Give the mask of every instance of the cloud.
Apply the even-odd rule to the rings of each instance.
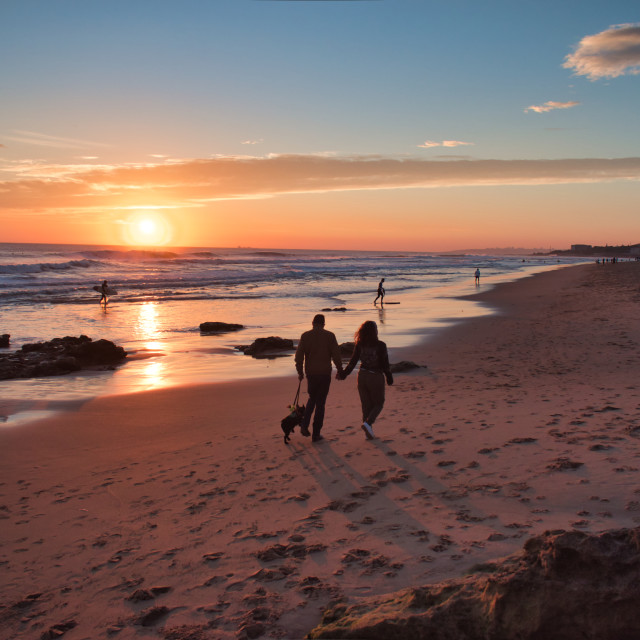
[[[527,113],[531,111],[538,113],[542,113],[547,112],[558,109],[568,109],[576,106],[581,103],[575,101],[563,102],[552,101],[548,101],[541,105],[533,105],[528,107],[523,111]]]
[[[172,163],[111,166],[31,164],[21,166],[13,179],[0,182],[0,196],[4,211],[85,213],[92,214],[142,204],[184,209],[203,206],[215,200],[268,198],[283,194],[317,193],[343,191],[498,185],[538,185],[607,182],[619,180],[640,181],[640,157],[613,159],[509,160],[427,160],[372,157],[324,157],[316,155],[281,155],[269,157],[226,157],[184,160]]]
[[[265,141],[263,139],[259,139],[257,140],[246,140],[241,142],[241,144],[246,145],[254,145],[261,144]]]
[[[593,81],[600,78],[615,77],[627,74],[635,75],[640,74],[640,23],[613,25],[609,29],[593,35],[585,36],[576,47],[574,52],[566,57],[563,67],[569,69],[573,69],[576,75],[583,75]]]
[[[49,135],[36,132],[17,130],[13,130],[11,135],[4,135],[5,138],[12,141],[30,145],[48,147],[71,149],[81,149],[89,147],[101,147],[106,148],[111,146],[107,144]]]
[[[425,141],[424,143],[417,145],[420,148],[447,147],[452,148],[452,147],[465,146],[473,146],[475,143],[449,140],[445,140],[440,142],[430,141]]]

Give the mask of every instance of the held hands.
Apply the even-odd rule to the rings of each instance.
[[[344,371],[337,371],[336,376],[335,375],[336,380],[344,380],[346,377],[346,373],[345,375]]]

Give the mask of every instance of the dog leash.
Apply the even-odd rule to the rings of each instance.
[[[294,401],[292,406],[295,407],[296,407],[298,403],[301,385],[301,381],[302,382],[300,379],[297,391],[295,396]]]

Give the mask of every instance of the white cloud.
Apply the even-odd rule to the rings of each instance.
[[[475,145],[474,144],[474,143],[459,141],[446,140],[442,142],[442,146],[445,147],[471,146]]]
[[[531,111],[538,113],[542,113],[558,109],[566,109],[574,107],[581,103],[575,101],[563,102],[552,101],[548,101],[541,105],[533,105],[528,107],[523,111],[527,113]]]
[[[29,145],[58,148],[75,149],[81,149],[89,147],[110,147],[110,145],[102,143],[50,135],[37,132],[18,130],[14,130],[11,135],[6,135],[5,139]]]
[[[424,143],[417,145],[420,148],[449,147],[450,148],[454,147],[463,146],[473,146],[475,143],[468,142],[449,140],[445,140],[440,142],[430,141],[425,141]]]
[[[255,140],[248,139],[241,142],[241,144],[246,145],[255,145],[263,143],[264,141],[263,139],[259,139]]]
[[[635,75],[640,74],[640,23],[615,25],[602,32],[584,37],[577,46],[574,52],[566,57],[563,67],[574,70],[575,75],[583,75],[594,81],[600,78],[615,77],[627,74]]]

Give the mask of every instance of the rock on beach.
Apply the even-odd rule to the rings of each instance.
[[[22,348],[14,352],[0,355],[0,379],[5,380],[9,379],[54,376],[62,375],[83,369],[112,367],[124,361],[126,357],[126,353],[124,349],[110,341],[102,339],[95,341],[84,335],[77,337],[67,336],[63,338],[55,338],[51,341],[25,344]]]
[[[426,365],[420,365],[414,362],[410,361],[401,361],[399,362],[390,364],[390,369],[392,373],[400,373],[422,368],[427,368]]]
[[[355,342],[351,341],[352,342],[348,342],[340,343],[339,346],[340,351],[343,358],[351,358],[355,349]]]
[[[199,328],[202,333],[220,333],[236,331],[244,329],[244,325],[240,324],[211,321],[212,322],[204,322],[199,325]]]
[[[246,355],[250,355],[257,358],[262,357],[275,357],[281,355],[285,355],[281,352],[294,350],[295,346],[292,340],[274,336],[269,337],[258,338],[250,345],[242,345],[236,346],[237,350],[241,351]]]
[[[577,531],[548,531],[527,541],[522,551],[501,560],[476,566],[468,576],[428,586],[406,589],[389,595],[372,598],[353,605],[338,604],[325,611],[322,623],[309,634],[307,638],[423,638],[469,640],[512,640],[516,638],[559,640],[570,638],[588,638],[610,640],[637,637],[640,621],[638,569],[640,545],[640,528],[614,530],[595,535]]]

